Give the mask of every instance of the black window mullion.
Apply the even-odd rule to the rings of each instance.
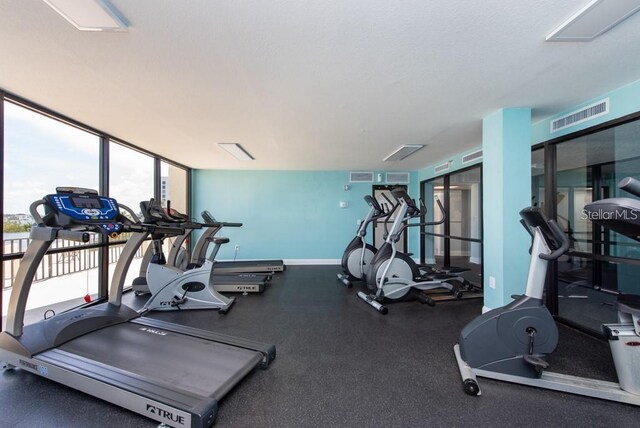
[[[154,197],[157,201],[161,201],[161,159],[157,157],[154,157]]]
[[[544,167],[545,175],[544,179],[545,195],[545,210],[548,218],[557,220],[557,169],[556,146],[551,144],[545,144],[544,151]],[[546,284],[547,282],[546,305],[553,315],[558,315],[558,272],[557,261],[552,261],[548,266]]]
[[[604,229],[596,222],[592,222],[592,254],[596,255],[609,254],[607,253],[603,253],[603,242],[606,247],[607,246],[606,242],[609,238],[604,236]],[[599,165],[595,165],[587,168],[591,168],[592,202],[602,198],[601,189],[603,183],[602,180],[601,168]],[[591,282],[592,286],[597,287],[602,286],[602,262],[598,260],[594,260],[593,265]]]
[[[2,165],[2,171],[0,174],[0,189],[2,189],[2,195],[4,195],[4,103],[5,93],[0,89],[0,165]],[[1,281],[0,292],[0,320],[5,315],[2,313],[3,301],[3,294],[2,290],[4,289],[4,242],[0,249],[0,267],[0,277]],[[4,209],[3,202],[4,196],[0,197],[0,211],[4,217]],[[3,225],[0,231],[3,237]],[[2,326],[0,322],[0,331],[2,331]]]
[[[108,237],[101,235],[100,240],[102,245],[98,250],[98,272],[99,276],[98,293],[98,298],[104,298],[108,297],[109,281],[109,251],[107,246],[105,245],[108,241]],[[100,136],[99,181],[99,194],[108,196],[110,191],[109,186],[109,150],[110,138],[105,135]]]
[[[444,199],[443,203],[446,213],[450,213],[450,174],[443,176],[444,182]],[[443,266],[451,266],[450,249],[450,238],[444,238],[444,255]],[[450,236],[450,220],[452,216],[448,215],[444,223],[444,235]]]
[[[426,226],[422,225],[420,227],[420,264],[426,264],[425,254],[426,248],[425,244],[425,240]],[[420,186],[420,199],[426,204],[426,197],[425,188],[426,182],[422,182]],[[425,213],[422,213],[420,219],[421,223],[426,222],[426,218]]]

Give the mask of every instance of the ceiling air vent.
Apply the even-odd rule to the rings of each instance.
[[[462,157],[461,163],[464,164],[477,160],[482,158],[483,154],[482,150],[478,150],[478,151],[468,154]]]
[[[409,179],[409,173],[407,172],[389,172],[387,173],[386,174],[386,183],[393,184],[409,184],[410,180]]]
[[[351,183],[364,182],[369,182],[369,183],[373,182],[373,172],[350,172],[349,175],[349,180]]]
[[[434,172],[436,173],[440,173],[448,170],[449,168],[449,163],[447,162],[440,165],[434,167]]]
[[[592,104],[580,110],[573,112],[554,120],[550,124],[550,134],[564,129],[609,113],[609,98],[605,99]]]

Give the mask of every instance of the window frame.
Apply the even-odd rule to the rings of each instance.
[[[558,220],[557,201],[558,184],[557,179],[558,172],[557,163],[557,146],[563,143],[627,124],[633,122],[640,121],[640,111],[614,119],[530,146],[532,152],[539,149],[543,150],[544,165],[545,211],[549,219]],[[589,328],[562,316],[559,312],[559,285],[557,261],[552,261],[548,266],[545,299],[545,304],[555,319],[565,324],[594,336],[603,337],[603,333]],[[597,254],[597,249],[593,248],[591,253],[576,251],[568,251],[567,255],[588,259],[594,262],[619,262],[632,265],[640,266],[640,259],[635,259]],[[594,225],[593,236],[597,234],[601,226]],[[600,291],[607,293],[614,293],[603,287]],[[593,190],[598,193],[598,188]],[[592,279],[595,274],[592,272]]]
[[[127,141],[87,125],[55,111],[14,94],[0,88],[0,162],[4,167],[5,139],[5,102],[12,103],[36,113],[97,136],[99,140],[99,159],[98,163],[99,175],[99,193],[109,196],[109,147],[110,141],[149,156],[154,160],[154,197],[159,199],[161,192],[160,164],[164,162],[185,171],[187,177],[185,190],[187,209],[187,215],[191,216],[192,168],[137,146]],[[108,297],[109,281],[109,247],[116,245],[121,245],[124,240],[101,237],[97,243],[50,250],[46,254],[62,254],[80,250],[99,249],[98,275],[99,279],[98,290],[98,298],[89,305],[105,301]],[[20,252],[4,255],[4,243],[0,251],[0,276],[2,280],[2,291],[4,291],[4,261],[23,259],[24,252]],[[2,312],[3,298],[4,293],[0,292],[0,319],[4,316]],[[0,190],[5,188],[4,174],[0,174]],[[4,217],[4,198],[0,198],[0,211]],[[3,227],[0,231],[4,232]]]

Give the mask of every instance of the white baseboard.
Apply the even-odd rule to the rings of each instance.
[[[491,310],[493,309],[486,306],[483,306],[482,311],[483,314]]]
[[[341,265],[341,259],[284,259],[285,265]]]
[[[429,258],[425,259],[425,264],[428,264],[432,265],[436,264],[436,262],[435,258]]]
[[[470,263],[477,264],[481,264],[481,261],[482,259],[478,257],[470,257],[469,260]]]

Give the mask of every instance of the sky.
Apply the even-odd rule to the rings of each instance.
[[[87,132],[5,101],[5,131],[4,210],[6,214],[28,213],[30,204],[48,194],[54,193],[57,186],[71,186],[98,189],[99,183],[99,137]],[[153,189],[154,163],[153,158],[112,142],[110,149],[110,195],[138,212],[140,201],[153,197]],[[163,175],[167,174],[167,165],[163,163]]]

